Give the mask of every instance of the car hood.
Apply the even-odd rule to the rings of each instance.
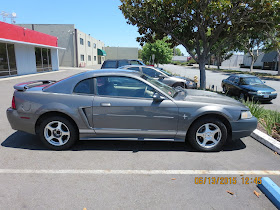
[[[173,78],[177,78],[188,81],[194,81],[191,79],[186,77],[176,76],[171,77]]]
[[[187,101],[199,103],[216,104],[233,106],[246,107],[245,105],[244,105],[240,102],[232,98],[216,93],[208,91],[198,90],[186,89],[188,90],[184,90],[177,95],[174,99],[176,100],[183,101]]]
[[[242,85],[241,87],[248,90],[257,91],[269,91],[271,92],[276,90],[264,84],[257,84],[255,85]]]

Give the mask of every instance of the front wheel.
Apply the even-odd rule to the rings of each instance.
[[[46,118],[41,122],[39,127],[38,134],[41,140],[44,144],[46,146],[51,149],[56,150],[65,150],[70,148],[75,142],[78,138],[78,134],[77,130],[73,124],[72,122],[65,118],[60,116],[52,116],[54,117],[50,117]]]
[[[224,123],[220,120],[216,118],[202,118],[202,119],[195,122],[191,127],[188,133],[188,139],[191,145],[195,148],[200,151],[208,151],[210,152],[215,151],[219,151],[222,147],[226,141],[227,137],[227,129]]]
[[[243,93],[241,92],[239,96],[239,99],[242,101],[246,101],[247,100],[247,96]]]

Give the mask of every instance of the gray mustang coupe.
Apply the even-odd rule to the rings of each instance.
[[[111,140],[162,141],[176,141],[180,142],[189,141],[193,147],[201,151],[219,151],[225,142],[247,136],[256,128],[257,120],[250,112],[248,108],[236,100],[215,93],[198,90],[187,90],[180,88],[174,89],[148,76],[135,71],[110,69],[108,70],[97,70],[80,73],[59,81],[49,81],[45,80],[28,82],[15,85],[15,90],[12,102],[12,107],[7,109],[7,116],[12,128],[33,134],[37,134],[46,146],[55,150],[62,150],[70,148],[77,140]]]

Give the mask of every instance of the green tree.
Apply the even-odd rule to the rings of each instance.
[[[143,59],[142,56],[142,49],[138,49],[138,59]]]
[[[236,0],[150,0],[121,0],[122,3],[120,8],[124,16],[128,21],[129,24],[136,25],[141,36],[137,38],[140,44],[156,39],[160,39],[166,36],[170,37],[170,41],[175,46],[180,44],[184,46],[189,54],[199,63],[200,73],[200,84],[201,88],[205,88],[206,84],[205,65],[210,54],[215,54],[215,43],[224,40],[228,40],[223,43],[228,43],[235,39],[236,36],[241,33],[244,28],[248,27],[252,27],[256,30],[261,31],[266,29],[267,25],[274,26],[268,19],[271,14],[272,9],[271,4],[277,0],[246,0],[242,1]]]
[[[269,25],[267,25],[267,26],[269,30],[265,31],[264,32],[265,37],[266,35],[265,47],[264,47],[266,51],[269,51],[276,50],[278,54],[278,75],[280,75],[280,1],[276,1],[270,6],[275,9],[272,10],[273,14],[270,16],[271,20],[276,24],[272,27]]]
[[[153,63],[152,56],[155,55],[154,63],[157,64],[163,64],[170,63],[172,59],[173,51],[170,47],[171,44],[166,42],[167,40],[167,38],[165,38],[161,40],[157,40],[153,43],[146,43],[143,47],[142,54],[142,58],[145,63]]]
[[[174,55],[178,56],[182,56],[182,53],[180,49],[179,48],[175,48],[174,50],[174,52],[175,50]]]

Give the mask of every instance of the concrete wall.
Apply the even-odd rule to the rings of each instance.
[[[254,62],[254,66],[261,66],[261,67],[263,66],[263,62],[261,61],[265,53],[261,52],[260,52],[258,57],[255,63]],[[252,58],[248,55],[250,54],[248,54],[244,55],[243,65],[244,64],[246,66],[250,66],[251,64]]]
[[[47,34],[58,37],[58,47],[66,48],[66,50],[59,50],[58,54],[59,56],[59,60],[60,66],[64,66],[73,67],[77,65],[76,60],[76,54],[75,33],[75,29],[74,24],[17,24],[20,26]]]
[[[59,70],[59,60],[58,49],[51,49],[51,56],[52,70]]]
[[[172,61],[174,61],[187,62],[188,60],[188,56],[173,56],[172,59]]]
[[[34,46],[25,45],[21,44],[16,44],[14,45],[15,51],[16,62],[18,75],[28,74],[33,73],[37,73],[36,66],[35,51]]]
[[[221,65],[223,67],[240,67],[240,64],[243,64],[244,55],[232,55],[230,58],[222,62]]]
[[[111,59],[138,59],[138,48],[128,47],[105,47],[105,50],[107,54],[106,59],[106,60]]]

